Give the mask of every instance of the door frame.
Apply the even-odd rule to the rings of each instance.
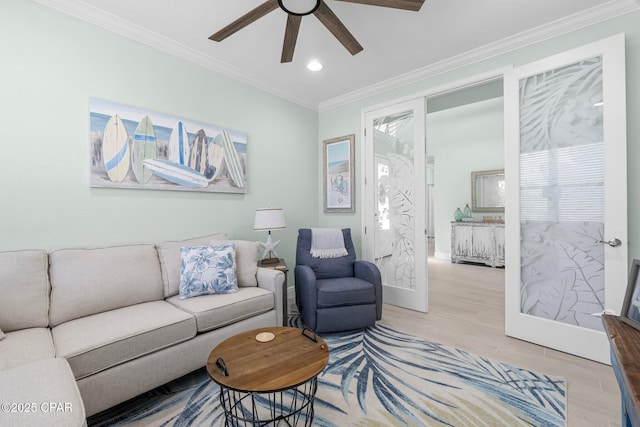
[[[418,98],[424,98],[428,102],[429,98],[463,89],[470,88],[484,83],[500,79],[506,80],[505,76],[513,70],[513,65],[508,65],[434,87],[387,101],[361,108],[361,141],[365,140],[366,115],[369,111],[376,110],[406,101]],[[507,140],[511,134],[511,129],[506,127],[514,108],[508,101],[508,96],[503,96],[505,131],[505,163],[507,162]],[[513,293],[509,289],[509,271],[513,268],[507,268],[504,285],[505,299],[505,334],[511,336],[508,323],[507,293],[509,298],[513,298]],[[511,221],[519,220],[519,213],[510,211],[520,204],[514,204],[507,193],[505,208],[505,226]],[[518,261],[519,249],[515,251],[509,250],[505,252],[505,260],[507,267]],[[366,236],[365,232],[366,222],[366,216],[363,208],[361,212],[361,247],[366,248]],[[360,175],[360,188],[363,189],[361,194],[364,200],[364,192],[367,188],[365,174]],[[363,148],[360,155],[360,164],[365,166],[367,153]],[[625,234],[625,251],[626,257],[622,257],[621,262],[628,264],[627,237]],[[505,164],[505,171],[510,168],[512,173],[506,173],[505,178],[507,187],[514,171]],[[625,166],[619,173],[624,173],[625,186],[628,179]],[[627,197],[626,188],[619,191],[621,197]],[[626,223],[627,217],[627,211],[622,212]],[[615,295],[614,299],[620,299],[624,295]],[[506,236],[506,243],[511,245],[514,243],[507,243],[511,240]],[[624,37],[623,33],[617,36]]]
[[[414,153],[413,159],[414,167],[413,219],[414,225],[413,235],[415,239],[413,247],[414,251],[413,271],[414,275],[415,289],[410,289],[385,283],[383,273],[383,302],[422,312],[428,312],[428,287],[427,264],[417,261],[422,258],[426,259],[428,255],[426,228],[426,151],[424,146],[426,126],[426,106],[423,98],[416,98],[375,110],[369,110],[366,115],[365,129],[369,130],[370,145],[365,137],[362,151],[372,156],[371,161],[367,163],[367,158],[365,154],[364,172],[363,176],[371,178],[369,187],[376,184],[374,180],[377,162],[375,148],[373,122],[376,117],[382,117],[399,112],[412,111],[414,115],[413,123]],[[364,207],[361,212],[364,218],[363,249],[363,258],[375,263],[376,249],[375,242],[376,232],[374,228],[375,219],[366,214],[371,213],[376,199],[376,190],[366,187],[363,195]],[[373,225],[367,234],[367,224]],[[424,280],[424,289],[420,284]],[[373,151],[366,151],[370,146]]]
[[[377,111],[391,108],[396,105],[421,100],[426,107],[429,98],[469,88],[500,79],[504,79],[504,73],[512,67],[503,67],[458,80],[381,103],[365,107],[361,109],[361,134],[362,148],[360,154],[360,164],[366,169],[368,153],[366,149],[366,139],[365,130],[367,125],[366,120],[367,114]],[[367,220],[366,210],[364,207],[361,211],[361,239],[360,243],[363,255],[369,262],[374,260],[369,258],[367,242],[368,237],[366,232]],[[367,180],[367,173],[360,173],[360,179],[361,199],[364,205],[368,199],[366,192],[368,191]],[[424,229],[426,243],[427,221],[426,213],[422,216],[423,224],[416,224],[416,229]],[[423,147],[425,151],[425,164],[427,155],[426,148],[426,110],[425,107],[424,130],[425,139],[423,142]],[[427,313],[428,311],[428,268],[426,268],[427,292]],[[425,258],[429,255],[425,243]],[[425,198],[426,196],[426,177],[425,179]],[[426,163],[425,165],[425,178],[426,176]],[[416,145],[416,149],[420,148]]]

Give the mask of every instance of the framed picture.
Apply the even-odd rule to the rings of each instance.
[[[89,104],[90,144],[90,186],[129,189],[240,193],[247,193],[246,169],[247,165],[247,134],[243,132],[98,98],[90,98]]]
[[[620,320],[637,329],[640,330],[640,278],[639,274],[640,270],[640,260],[634,259],[629,276],[625,297],[620,316]]]
[[[323,166],[324,212],[355,212],[355,190],[354,167],[354,143],[355,135],[351,134],[346,136],[325,140],[323,150]]]

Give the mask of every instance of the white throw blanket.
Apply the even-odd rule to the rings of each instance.
[[[345,247],[342,230],[338,229],[320,228],[311,228],[311,248],[310,252],[313,258],[336,258],[348,255],[348,253]]]

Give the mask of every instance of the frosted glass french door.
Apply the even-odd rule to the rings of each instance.
[[[619,314],[626,287],[627,265],[626,134],[624,37],[620,35],[529,64],[514,68],[505,75],[505,104],[507,137],[505,171],[507,187],[506,246],[506,334],[565,352],[609,364],[609,347],[599,314],[608,309]]]
[[[377,265],[381,273],[383,286],[383,302],[423,312],[427,312],[427,270],[426,209],[425,114],[424,99],[414,100],[365,113],[365,141],[364,152],[365,175],[364,242],[363,249],[364,257]]]

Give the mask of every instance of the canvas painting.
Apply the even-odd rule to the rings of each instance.
[[[90,98],[90,187],[98,187],[209,192],[246,193],[247,134],[241,132],[96,98]]]
[[[324,200],[325,212],[355,212],[354,199],[355,194],[354,185],[354,135],[347,136],[324,141]]]

